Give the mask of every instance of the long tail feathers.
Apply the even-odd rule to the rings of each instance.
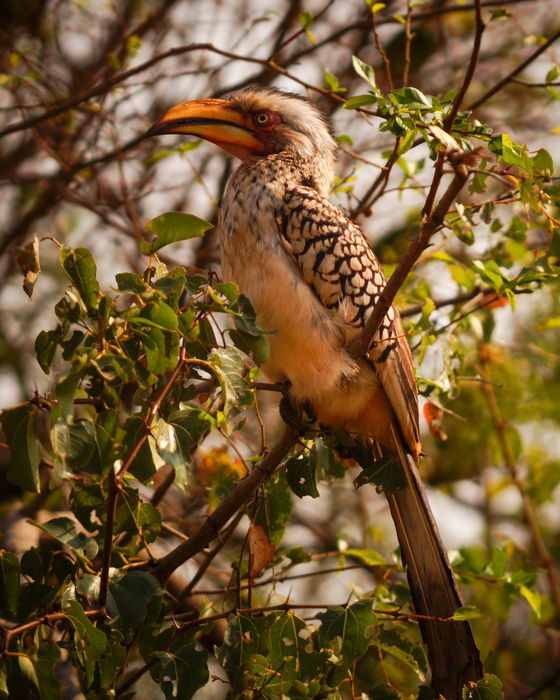
[[[391,513],[395,524],[416,614],[448,620],[456,609],[463,605],[460,593],[453,576],[449,561],[427,499],[426,493],[412,456],[400,448],[399,455],[406,477],[407,484],[405,488],[387,495]],[[419,619],[422,636],[427,649],[432,675],[432,687],[437,696],[441,695],[448,700],[459,700],[464,683],[481,679],[483,671],[479,653],[468,621],[443,621],[431,619]],[[396,435],[395,444],[402,444]]]

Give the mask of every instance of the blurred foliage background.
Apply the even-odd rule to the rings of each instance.
[[[93,252],[101,294],[128,293],[131,278],[115,280],[117,273],[144,275],[150,257],[141,253],[140,243],[152,237],[145,224],[164,211],[188,212],[212,222],[234,159],[208,145],[176,139],[142,140],[147,127],[175,102],[224,94],[247,85],[271,85],[310,96],[331,119],[340,148],[333,200],[359,222],[389,275],[417,231],[434,170],[433,150],[416,130],[406,150],[397,147],[413,128],[379,130],[388,120],[370,104],[362,112],[348,99],[367,93],[368,87],[354,69],[353,55],[373,67],[381,96],[408,85],[442,100],[462,85],[476,30],[475,4],[445,0],[425,2],[343,0],[278,2],[225,0],[116,0],[107,4],[84,0],[4,0],[0,10],[0,401],[3,408],[42,398],[68,375],[72,349],[42,372],[35,355],[35,337],[61,320],[54,307],[70,283],[56,243]],[[560,698],[560,591],[556,574],[560,545],[559,379],[560,308],[558,303],[559,187],[551,161],[558,161],[560,122],[559,16],[556,0],[481,2],[485,26],[475,72],[463,101],[456,137],[479,149],[480,165],[397,298],[416,355],[423,416],[424,471],[435,513],[468,602],[481,612],[472,622],[486,668],[502,680],[507,698]],[[250,608],[292,600],[344,605],[376,587],[377,603],[391,592],[401,600],[393,575],[395,539],[383,499],[351,483],[355,475],[319,449],[314,454],[320,499],[288,497],[286,483],[270,501],[292,515],[277,528],[276,557],[265,564],[261,582],[246,571],[248,520],[242,510],[223,547],[206,563],[204,552],[177,570],[173,592],[188,588],[183,613],[204,616],[222,613],[229,599]],[[269,392],[259,392],[258,407],[248,406],[243,422],[202,431],[184,459],[191,483],[186,493],[173,484],[169,464],[134,491],[148,501],[163,484],[166,498],[158,502],[165,529],[148,519],[155,533],[150,556],[161,557],[194,530],[246,469],[244,463],[279,432],[277,406]],[[76,515],[68,481],[49,482],[49,467],[42,463],[39,493],[32,496],[6,475],[13,461],[5,441],[0,451],[2,548],[21,554],[61,541],[59,532],[42,531],[26,523]],[[354,663],[349,677],[330,697],[411,697],[422,680],[421,664],[404,657],[404,642],[383,642],[390,657],[374,667],[370,656]],[[216,288],[220,276],[218,241],[212,231],[157,252],[167,269],[185,268],[190,291],[199,275]],[[65,656],[51,662],[46,677],[56,672],[62,695],[48,695],[50,685],[20,680],[30,697],[110,697],[76,676]],[[21,251],[36,235],[40,240],[40,271],[31,300],[22,290]],[[202,634],[204,647],[224,646],[225,618],[220,618]],[[4,600],[3,616],[23,624],[56,607],[14,611]],[[145,672],[138,681],[138,692],[178,697],[161,683],[161,692]],[[224,697],[230,687],[225,679],[204,686],[197,697]],[[222,289],[205,310],[230,313]],[[71,549],[76,570],[59,572],[59,589],[84,563]],[[131,416],[134,404],[122,385],[119,409]],[[209,672],[226,678],[214,657]],[[231,623],[229,635],[241,634],[242,622]],[[109,685],[118,688],[123,679],[115,674]],[[172,368],[160,367],[160,382]],[[139,544],[133,556],[147,556]],[[210,352],[211,338],[199,341]]]

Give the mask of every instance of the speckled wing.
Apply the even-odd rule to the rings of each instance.
[[[386,279],[376,258],[359,228],[325,198],[310,188],[300,186],[286,190],[284,207],[275,214],[283,246],[300,269],[303,277],[326,308],[343,318],[348,330],[347,337],[354,335],[363,327],[386,284]],[[418,457],[419,439],[417,394],[411,353],[396,309],[391,307],[377,332],[369,355],[397,417],[403,437],[414,456]]]

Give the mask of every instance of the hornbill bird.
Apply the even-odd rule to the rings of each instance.
[[[227,185],[218,217],[223,278],[235,282],[252,303],[260,326],[270,332],[270,356],[263,370],[272,381],[289,382],[289,399],[297,406],[307,405],[320,423],[335,429],[342,427],[359,439],[362,465],[365,449],[371,462],[381,449],[402,466],[407,486],[386,495],[397,532],[413,601],[428,654],[434,692],[449,699],[460,698],[463,684],[481,678],[482,666],[468,621],[447,621],[463,603],[416,467],[420,454],[417,393],[411,353],[395,306],[390,308],[376,333],[367,356],[354,359],[346,348],[360,334],[386,283],[383,270],[359,228],[328,200],[333,181],[336,143],[318,109],[309,100],[268,87],[238,91],[225,99],[203,99],[181,103],[169,109],[147,134],[187,134],[202,137],[242,160]]]

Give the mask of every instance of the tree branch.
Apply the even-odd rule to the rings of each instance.
[[[151,572],[163,583],[168,579],[172,572],[206,546],[237,511],[250,500],[256,491],[275,471],[288,451],[296,442],[298,435],[298,431],[286,425],[283,435],[248,476],[241,480],[222,502],[218,508],[209,515],[204,522],[187,541],[181,544],[160,560]]]

